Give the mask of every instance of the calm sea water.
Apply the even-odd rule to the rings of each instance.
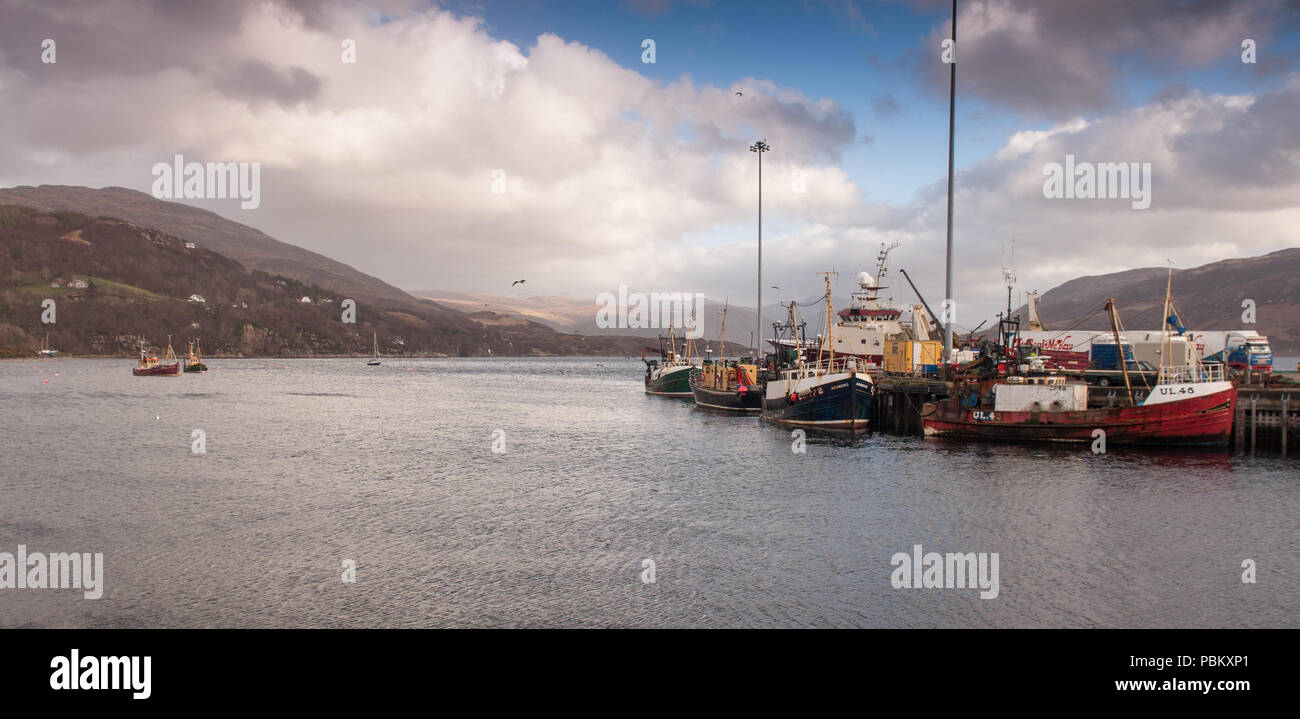
[[[1225,451],[1168,451],[979,445],[877,435],[851,439],[809,436],[805,454],[792,453],[791,433],[749,418],[714,415],[683,401],[644,396],[640,361],[620,359],[389,360],[376,369],[359,360],[212,360],[206,376],[134,378],[127,360],[0,361],[0,550],[104,552],[105,596],[89,601],[73,590],[0,589],[0,627],[273,627],[624,626],[671,627],[1297,627],[1300,571],[1300,468],[1295,459],[1234,457]],[[892,588],[890,557],[919,543],[929,552],[999,552],[1000,597],[982,601],[975,590]],[[1256,561],[1257,583],[1240,581],[1245,558]],[[193,429],[206,432],[206,454],[192,453]],[[345,559],[357,562],[355,583],[340,581]],[[655,583],[642,582],[643,559],[655,561]]]

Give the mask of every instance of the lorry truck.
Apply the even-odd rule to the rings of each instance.
[[[1236,330],[1232,331],[1193,331],[1188,334],[1203,362],[1221,362],[1229,367],[1258,372],[1271,372],[1273,361],[1272,353],[1268,338],[1253,330]]]

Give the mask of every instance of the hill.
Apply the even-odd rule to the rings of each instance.
[[[183,348],[186,337],[200,336],[209,355],[340,356],[370,354],[373,332],[386,355],[629,355],[639,353],[642,340],[629,337],[588,338],[562,334],[541,324],[526,321],[503,326],[488,317],[473,317],[413,298],[388,301],[343,293],[334,288],[260,270],[252,270],[210,248],[212,243],[192,240],[125,220],[0,204],[0,349],[19,355],[33,355],[49,332],[50,346],[72,354],[134,355],[140,335],[157,345],[169,335]],[[340,321],[345,297],[357,300],[355,325]],[[55,300],[56,322],[47,325],[40,322],[45,299]]]
[[[1185,270],[1175,270],[1173,276],[1173,299],[1188,327],[1203,330],[1254,329],[1269,337],[1275,354],[1300,355],[1300,248],[1290,248],[1260,256],[1225,260]],[[1126,329],[1160,329],[1168,269],[1160,268],[1142,268],[1104,275],[1076,278],[1042,294],[1039,311],[1048,329],[1065,329],[1104,305],[1108,297],[1114,297]],[[1257,320],[1254,325],[1242,323],[1244,300],[1254,300]],[[1107,327],[1103,314],[1084,323],[1091,329]],[[1023,306],[1016,311],[1024,318],[1027,309]]]
[[[601,328],[596,325],[598,306],[595,301],[554,295],[514,296],[441,290],[409,290],[412,296],[432,300],[440,305],[466,313],[491,312],[538,322],[567,333],[578,333],[589,336],[614,335],[630,335],[646,338],[655,338],[666,330],[653,328]],[[728,347],[731,353],[743,353],[756,326],[757,317],[753,309],[732,303],[727,311]],[[715,342],[720,338],[722,303],[706,300],[703,305],[704,339]],[[819,304],[799,308],[799,318],[808,321],[809,332],[815,334],[821,328],[823,309]],[[764,325],[770,335],[772,322],[785,320],[787,311],[776,303],[764,307]],[[834,298],[836,309],[849,305],[846,298]]]
[[[256,229],[224,218],[211,212],[175,202],[160,200],[141,192],[119,187],[97,189],[73,186],[42,185],[0,189],[0,204],[24,205],[46,211],[69,211],[92,217],[114,217],[192,241],[238,262],[245,267],[336,290],[358,300],[415,306],[418,301],[401,290],[338,261],[271,237]]]

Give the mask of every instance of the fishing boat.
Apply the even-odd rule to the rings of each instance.
[[[835,339],[822,351],[825,359],[832,350],[836,356],[860,358],[867,364],[878,367],[882,365],[887,339],[903,333],[899,309],[879,298],[879,291],[888,288],[885,284],[888,253],[899,244],[895,242],[891,245],[882,244],[877,260],[874,276],[865,271],[858,273],[856,279],[859,289],[851,293],[850,305],[837,313],[838,323],[835,329]]]
[[[207,373],[208,367],[202,362],[200,342],[197,338],[189,341],[189,351],[183,367],[183,372],[188,373]]]
[[[50,348],[49,343],[49,335],[48,331],[45,338],[43,341],[42,347],[39,352],[40,356],[45,357],[55,357],[58,353],[58,351]]]
[[[873,398],[874,385],[861,359],[852,355],[837,357],[833,340],[835,324],[832,317],[830,273],[822,273],[826,278],[826,339],[806,348],[801,333],[795,328],[794,301],[787,307],[790,315],[786,326],[774,325],[777,337],[773,342],[782,360],[780,366],[774,368],[766,383],[761,414],[762,419],[784,425],[839,430],[860,431],[868,428]]]
[[[380,356],[377,343],[377,334],[372,330],[373,353],[373,357],[367,362],[367,366],[377,366],[381,365]]]
[[[689,385],[697,406],[715,410],[743,413],[759,413],[762,408],[763,386],[759,378],[759,367],[745,358],[730,363],[725,359],[726,343],[726,319],[727,309],[724,305],[722,316],[719,359],[706,359],[700,368],[692,370],[689,375]]]
[[[156,356],[151,357],[146,354],[143,338],[140,343],[140,354],[138,367],[133,368],[133,376],[179,376],[181,368],[180,363],[175,354],[168,335],[168,344],[164,355],[161,359]]]
[[[1018,320],[1011,320],[1008,315],[999,328],[1000,338],[994,354],[981,359],[978,373],[961,375],[954,384],[954,397],[927,404],[922,409],[923,432],[928,436],[1004,441],[1093,442],[1102,436],[1107,444],[1193,445],[1225,445],[1229,439],[1237,393],[1236,384],[1226,378],[1221,364],[1161,365],[1157,383],[1141,402],[1134,401],[1133,387],[1124,364],[1120,363],[1128,399],[1124,406],[1089,408],[1087,384],[1047,365],[1037,356],[1024,363],[1017,358],[1014,333],[1018,333]],[[1119,345],[1120,325],[1113,298],[1107,302],[1115,342]]]
[[[699,368],[689,359],[693,354],[693,341],[688,338],[680,353],[676,348],[673,327],[670,323],[667,337],[659,336],[659,348],[644,347],[640,358],[646,365],[644,381],[645,393],[660,396],[694,398],[689,382],[691,372]],[[655,352],[660,356],[659,360],[647,360],[645,356],[647,352]]]

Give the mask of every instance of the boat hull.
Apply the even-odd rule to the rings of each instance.
[[[861,431],[868,429],[873,399],[873,385],[864,373],[838,373],[820,378],[807,378],[801,381],[781,380],[769,382],[768,389],[763,401],[762,419],[784,425],[826,429]]]
[[[1106,444],[1189,445],[1219,446],[1227,444],[1230,436],[1237,390],[1232,388],[1207,395],[1141,406],[1054,412],[1003,412],[965,408],[956,399],[947,399],[925,405],[922,415],[924,435],[1011,442],[1094,442],[1098,437],[1093,431],[1104,430]]]
[[[133,368],[133,376],[171,376],[180,374],[180,364],[166,364],[147,367],[139,367]]]
[[[689,383],[697,406],[715,410],[739,413],[758,413],[762,411],[763,390],[761,386],[753,387],[742,393],[737,390],[728,390],[711,388],[695,383]]]
[[[697,368],[687,365],[656,368],[647,374],[645,381],[645,393],[653,395],[675,397],[690,398],[694,397],[689,384],[690,371]]]

